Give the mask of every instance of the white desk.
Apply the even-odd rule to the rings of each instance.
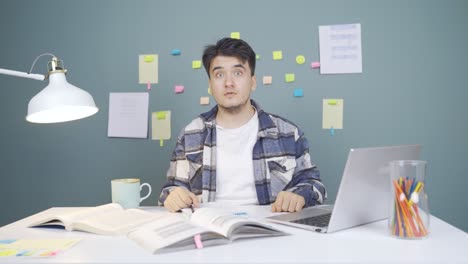
[[[0,228],[0,239],[41,238],[81,238],[82,240],[74,247],[55,257],[44,258],[18,257],[0,257],[0,263],[331,263],[435,263],[468,263],[468,237],[466,233],[450,225],[435,217],[431,218],[430,234],[428,238],[421,240],[403,240],[394,238],[388,235],[386,221],[381,221],[350,229],[330,234],[324,234],[278,225],[274,225],[292,234],[291,236],[238,240],[228,245],[154,255],[144,249],[125,237],[115,237],[103,236],[80,232],[68,232],[63,230],[30,228],[26,227],[37,214]],[[248,213],[263,216],[269,214],[269,207],[256,206]],[[52,210],[64,210],[68,208],[51,208],[39,214]],[[161,210],[161,208],[148,207],[144,210]]]

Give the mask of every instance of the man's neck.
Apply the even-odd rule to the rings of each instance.
[[[235,112],[231,112],[221,107],[218,107],[218,111],[216,117],[216,123],[221,127],[229,129],[236,128],[240,127],[248,122],[252,117],[255,113],[255,108],[251,105],[250,101],[239,111]]]

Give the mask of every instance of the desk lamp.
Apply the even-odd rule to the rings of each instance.
[[[57,59],[55,55],[49,53],[45,53],[38,56],[33,63],[28,73],[4,69],[0,68],[0,74],[3,74],[44,81],[43,80],[49,79],[49,84],[40,92],[31,99],[28,105],[28,113],[25,120],[34,123],[56,123],[76,120],[90,116],[98,112],[98,110],[92,97],[89,93],[67,82],[65,75],[67,71],[64,67],[62,61]],[[48,64],[48,72],[45,76],[40,74],[33,74],[31,73],[36,62],[40,57],[47,55],[52,56],[52,60]]]

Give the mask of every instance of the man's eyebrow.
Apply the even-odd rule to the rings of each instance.
[[[234,68],[240,68],[245,69],[244,65],[240,64],[237,64],[232,67]],[[212,69],[212,73],[213,72],[219,69],[223,69],[225,67],[220,66],[216,66]]]
[[[241,64],[237,64],[233,66],[236,68],[237,66],[237,68],[241,68],[245,69],[245,67]]]
[[[219,69],[220,69],[224,68],[221,66],[217,66],[213,68],[212,71],[213,72]]]

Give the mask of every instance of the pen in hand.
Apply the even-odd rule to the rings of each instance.
[[[192,213],[194,213],[195,209],[194,211],[193,204],[190,204],[188,208],[190,208]],[[182,209],[177,210],[179,211],[175,211],[178,213],[182,213],[183,212]]]

